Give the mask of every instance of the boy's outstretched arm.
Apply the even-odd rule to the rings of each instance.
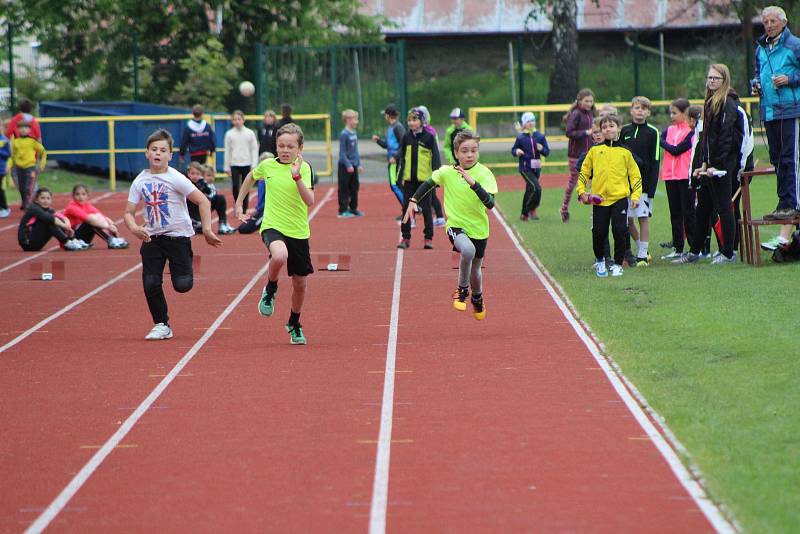
[[[211,227],[211,219],[210,202],[206,196],[198,189],[194,189],[186,198],[198,206],[201,219],[202,231],[205,239],[208,244],[215,247],[221,247],[223,243],[221,239],[215,235]]]
[[[150,237],[146,229],[135,222],[135,215],[137,204],[131,202],[127,202],[125,211],[123,215],[124,222],[133,235],[144,242],[150,242]]]

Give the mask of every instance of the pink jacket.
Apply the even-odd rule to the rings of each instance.
[[[663,180],[683,180],[688,178],[691,164],[692,154],[692,149],[691,138],[686,139],[688,135],[692,134],[692,130],[686,122],[669,126],[662,136],[662,145],[665,149],[662,166],[661,167]],[[674,153],[680,151],[679,155]]]

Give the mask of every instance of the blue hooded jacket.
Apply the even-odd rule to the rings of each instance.
[[[766,33],[757,40],[758,45],[755,55],[755,77],[751,83],[760,83],[761,87],[760,111],[761,119],[765,121],[800,117],[800,39],[796,38],[786,27],[781,34],[772,48],[768,45]],[[789,77],[788,85],[776,89],[772,82],[772,76],[785,75]]]

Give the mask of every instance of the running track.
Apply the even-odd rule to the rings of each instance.
[[[450,295],[456,279],[445,234],[437,231],[434,251],[422,251],[421,229],[415,230],[411,250],[397,251],[396,203],[382,185],[363,185],[364,219],[337,219],[335,199],[324,186],[317,191],[317,212],[312,222],[312,253],[351,254],[352,270],[311,275],[303,318],[309,346],[290,346],[285,331],[291,283],[284,277],[280,282],[275,316],[267,320],[256,313],[266,255],[257,236],[224,236],[224,248],[213,249],[197,238],[193,248],[201,260],[194,290],[181,296],[167,290],[175,338],[164,342],[143,341],[151,323],[141,289],[138,248],[69,253],[57,249],[29,261],[33,254],[18,251],[15,230],[0,230],[0,285],[4,298],[0,336],[0,532],[40,531],[287,532],[506,532],[590,531],[706,532],[732,529],[675,460],[675,455],[601,357],[591,341],[495,216],[484,270],[488,316],[482,323],[452,309]],[[28,264],[52,258],[66,262],[65,281],[32,281]],[[120,218],[125,196],[120,193],[97,202],[110,217]]]

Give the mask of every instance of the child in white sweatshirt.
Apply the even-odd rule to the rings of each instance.
[[[244,113],[240,110],[234,110],[231,119],[233,127],[226,132],[224,139],[225,154],[224,159],[224,171],[232,180],[232,190],[234,201],[238,196],[241,184],[252,168],[258,164],[258,143],[255,133],[248,128],[244,127]],[[243,204],[244,209],[248,209],[248,199],[245,198]]]

